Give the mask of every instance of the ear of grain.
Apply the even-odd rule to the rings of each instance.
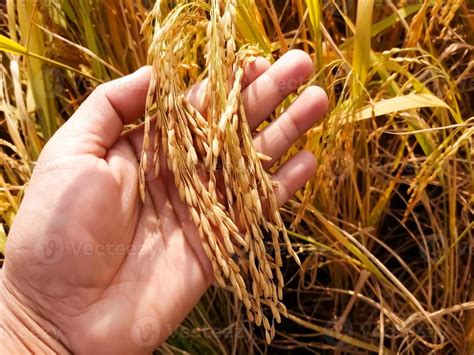
[[[283,279],[280,269],[282,262],[280,243],[285,243],[289,254],[298,260],[284,229],[284,225],[278,211],[271,178],[262,167],[262,160],[255,150],[242,103],[241,91],[244,69],[258,54],[257,49],[247,46],[236,49],[236,0],[221,1],[213,0],[208,5],[203,1],[179,5],[163,19],[158,2],[146,23],[151,37],[150,57],[149,61],[153,67],[153,80],[149,90],[145,128],[144,151],[153,147],[155,151],[153,162],[143,153],[141,164],[140,180],[142,196],[145,196],[144,177],[148,170],[159,165],[158,150],[163,148],[161,157],[165,159],[170,170],[175,175],[175,183],[181,198],[189,207],[192,218],[198,228],[205,252],[212,262],[217,283],[232,290],[245,306],[249,319],[265,328],[266,339],[269,343],[275,334],[274,322],[281,323],[281,315],[286,315],[281,304]],[[206,43],[199,47],[200,56],[190,66],[198,64],[199,58],[206,63],[205,71],[208,81],[203,94],[207,109],[207,117],[202,117],[183,97],[190,84],[181,70],[180,61],[175,54],[194,41],[198,43]],[[224,184],[225,205],[219,202],[218,180]],[[152,110],[156,115],[156,136],[150,137]],[[208,177],[208,183],[198,179],[198,168],[205,171]],[[267,304],[273,320],[269,321],[262,309]],[[264,207],[273,212],[268,217],[263,213]],[[262,206],[262,200],[268,201],[268,206]],[[154,22],[154,29],[148,27]]]

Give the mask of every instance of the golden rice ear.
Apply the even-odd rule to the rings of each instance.
[[[289,240],[279,213],[270,175],[262,168],[262,161],[269,159],[256,152],[252,142],[252,135],[245,116],[241,94],[244,67],[255,60],[259,51],[249,46],[236,49],[236,0],[223,1],[213,0],[208,4],[202,0],[185,5],[179,5],[164,19],[155,19],[160,13],[159,8],[152,11],[146,24],[155,24],[154,30],[148,29],[148,33],[152,34],[149,60],[153,68],[154,85],[150,86],[147,105],[147,113],[152,107],[156,110],[155,137],[150,137],[151,123],[150,115],[146,115],[144,150],[154,147],[155,155],[152,162],[143,153],[140,184],[143,195],[146,171],[160,164],[156,151],[161,145],[169,170],[174,174],[176,187],[183,202],[188,205],[192,219],[196,225],[205,251],[211,261],[217,283],[233,291],[245,306],[249,320],[264,326],[268,343],[274,337],[274,322],[280,323],[282,315],[286,317],[285,307],[281,304],[283,283],[280,243],[285,243],[289,254],[298,260]],[[189,68],[197,66],[199,60],[206,63],[204,71],[207,75],[208,81],[203,94],[207,109],[207,118],[202,117],[184,98],[185,91],[189,86],[176,53],[193,41],[206,44],[199,49],[199,54],[193,63],[188,63]],[[216,180],[222,180],[225,187],[221,193],[227,197],[225,205],[219,202]],[[206,184],[198,178],[198,166],[206,172],[209,180]],[[263,305],[266,305],[273,319],[271,323],[264,314]],[[268,210],[273,211],[268,216],[264,214],[263,200],[268,202]]]

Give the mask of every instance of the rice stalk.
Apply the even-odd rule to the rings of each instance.
[[[322,37],[321,22],[321,18],[322,14],[320,0],[306,0],[307,5],[309,13],[309,17],[312,25],[312,29],[314,41],[315,51],[315,63],[316,71],[320,70],[322,65],[323,51],[322,45],[323,43]]]
[[[35,100],[39,115],[39,123],[45,138],[50,138],[60,125],[56,104],[47,86],[51,80],[50,71],[46,70],[41,61],[30,56],[27,60],[28,64],[27,68],[28,82],[32,94]],[[37,7],[38,3],[34,3],[27,1],[16,1],[16,7],[18,18],[19,26],[22,37],[25,41],[25,48],[30,52],[34,53],[38,56],[44,56],[46,50],[44,37],[40,31],[33,24],[36,18],[40,15]],[[15,15],[9,14],[13,17]]]

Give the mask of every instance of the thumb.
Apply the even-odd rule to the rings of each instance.
[[[145,66],[132,74],[103,84],[96,88],[75,113],[58,131],[48,144],[47,150],[57,156],[84,154],[93,154],[101,158],[105,157],[108,149],[115,143],[122,133],[124,125],[131,124],[144,114],[147,94],[151,76],[151,67]]]

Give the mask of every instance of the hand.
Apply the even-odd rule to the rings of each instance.
[[[100,86],[47,144],[40,158],[9,236],[1,287],[4,299],[12,299],[25,306],[24,314],[16,317],[32,319],[43,328],[57,333],[61,342],[73,353],[143,353],[151,351],[167,338],[190,311],[213,281],[212,268],[201,246],[197,230],[190,220],[187,207],[180,201],[171,173],[165,168],[161,169],[160,176],[148,183],[146,201],[142,203],[138,191],[138,170],[143,138],[143,126],[122,134],[124,125],[131,124],[143,115],[151,68],[145,67],[131,75]],[[299,51],[291,51],[272,66],[261,57],[246,69],[243,96],[250,127],[254,129],[271,114],[283,99],[308,79],[313,67],[309,56]],[[327,97],[319,87],[309,87],[277,121],[255,136],[254,143],[259,151],[274,159],[267,168],[324,115],[328,106]],[[315,173],[315,159],[309,152],[300,152],[275,173],[273,178],[281,184],[275,194],[282,205]],[[189,99],[199,110],[199,86],[190,91]]]

